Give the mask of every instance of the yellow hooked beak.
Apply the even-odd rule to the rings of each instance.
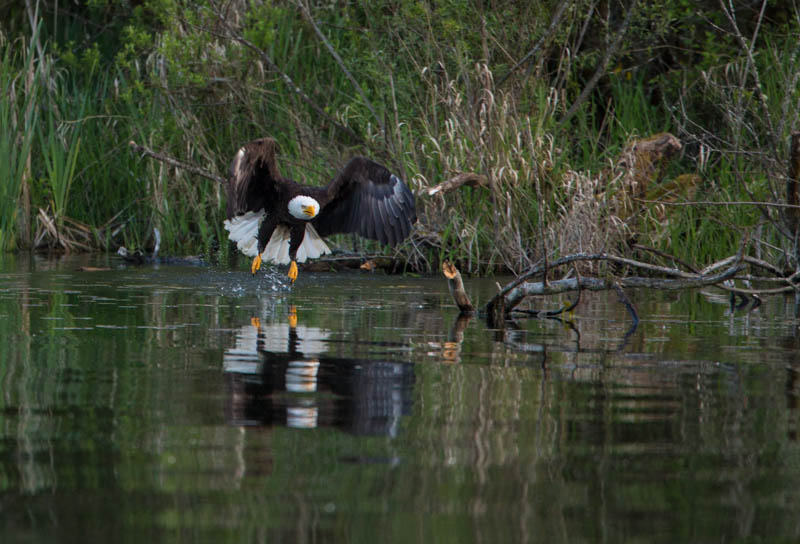
[[[310,218],[314,217],[316,213],[315,208],[312,204],[307,206],[303,206],[302,208],[302,212],[307,216]]]

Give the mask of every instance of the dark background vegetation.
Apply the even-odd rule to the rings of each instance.
[[[6,250],[37,247],[74,250],[152,247],[154,226],[163,234],[162,249],[175,254],[229,252],[223,228],[224,193],[218,183],[130,152],[130,140],[222,175],[240,144],[268,134],[280,140],[282,172],[306,183],[325,183],[352,154],[372,155],[400,173],[418,195],[420,224],[398,255],[413,269],[430,271],[448,257],[470,272],[521,271],[542,257],[581,251],[631,252],[632,242],[669,253],[699,267],[735,251],[746,238],[749,252],[794,270],[797,246],[783,208],[742,202],[782,203],[786,198],[790,134],[799,128],[800,8],[795,1],[584,0],[535,2],[446,0],[264,1],[93,0],[80,2],[30,1],[0,3],[0,246]],[[681,140],[680,153],[648,170],[629,158],[635,141],[665,131]],[[463,171],[484,175],[488,184],[427,197],[426,190]]]

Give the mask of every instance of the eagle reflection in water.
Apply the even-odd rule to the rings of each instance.
[[[235,346],[224,353],[224,368],[229,392],[226,407],[228,423],[244,426],[285,426],[303,428],[333,426],[355,434],[397,436],[401,416],[410,414],[414,375],[413,364],[406,362],[350,358],[321,355],[329,351],[329,331],[315,327],[297,326],[295,316],[290,313],[290,322],[261,325],[257,318],[238,332]]]

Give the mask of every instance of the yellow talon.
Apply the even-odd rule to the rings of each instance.
[[[262,261],[261,256],[259,253],[254,259],[251,266],[251,272],[254,276],[259,269],[260,269]]]
[[[288,276],[292,283],[293,284],[297,278],[298,274],[298,270],[297,266],[296,261],[292,260],[289,268],[288,275]]]
[[[289,325],[291,328],[295,328],[297,326],[297,322],[296,307],[293,305],[289,307],[289,312],[288,319]]]
[[[251,320],[251,324],[254,328],[259,329],[260,329],[261,324],[260,323],[260,319],[257,317],[252,317]]]

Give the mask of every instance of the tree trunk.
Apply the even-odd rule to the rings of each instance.
[[[800,205],[800,132],[794,132],[791,136],[790,161],[787,181],[786,182],[786,203],[792,206],[796,206]],[[796,207],[786,208],[785,218],[787,226],[792,237],[792,245],[794,250],[795,262],[796,266],[800,266],[800,248],[798,227],[800,224],[800,208]]]

